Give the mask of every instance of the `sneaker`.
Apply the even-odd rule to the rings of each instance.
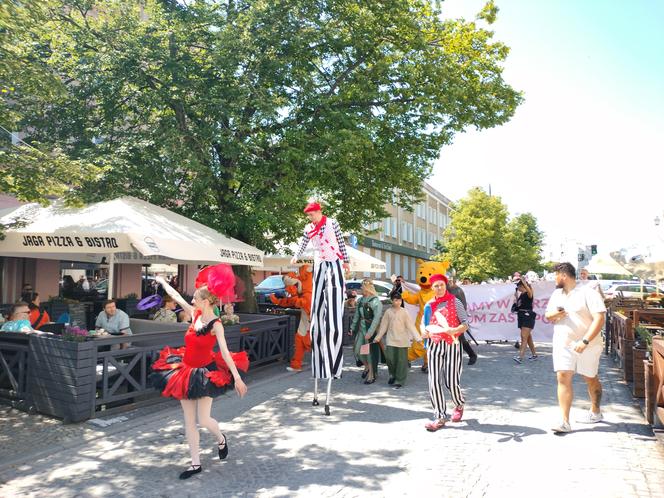
[[[469,366],[471,366],[475,364],[476,363],[478,358],[477,355],[473,355],[475,356],[470,357],[468,363]]]
[[[460,422],[462,418],[463,414],[464,408],[463,406],[458,406],[454,409],[451,420],[453,422]]]
[[[302,369],[297,369],[290,366],[287,366],[286,369],[287,371],[292,372],[302,372]]]
[[[521,364],[522,364],[522,359],[518,356],[514,356],[513,359],[516,363]]]
[[[552,427],[552,431],[556,434],[567,433],[571,432],[571,427],[569,423],[570,422],[564,422],[565,421],[562,422],[556,426]]]
[[[446,419],[442,418],[433,421],[426,424],[425,425],[426,430],[430,432],[434,432],[444,427],[445,425],[445,420]]]
[[[530,356],[529,356],[528,360],[531,361],[537,361],[539,359],[539,355],[532,355]]]
[[[600,422],[603,420],[603,416],[601,412],[596,414],[591,411],[589,411],[586,416],[585,416],[578,422],[585,424],[592,424]]]

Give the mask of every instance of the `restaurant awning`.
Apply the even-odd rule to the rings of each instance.
[[[4,240],[0,240],[0,256],[25,257],[93,262],[99,263],[105,255],[109,264],[115,262],[139,264],[154,263],[181,264],[210,264],[223,263],[261,267],[263,263],[263,252],[252,246],[224,235],[211,228],[176,213],[130,196],[126,196],[109,201],[90,204],[83,207],[67,207],[60,200],[46,207],[36,204],[29,204],[0,212],[0,224],[6,227]]]

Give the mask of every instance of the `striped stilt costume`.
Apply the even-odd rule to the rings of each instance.
[[[314,380],[314,396],[313,405],[318,406],[318,388],[320,379],[327,379],[325,410],[327,416],[330,412],[331,388],[332,379],[341,377],[343,364],[343,353],[342,344],[343,338],[342,319],[345,288],[342,264],[346,266],[349,261],[340,228],[336,220],[325,217],[321,212],[321,206],[317,203],[309,203],[304,211],[312,223],[307,226],[297,252],[293,259],[293,263],[300,257],[311,240],[315,253],[312,305],[310,316],[311,323],[312,373]]]
[[[439,273],[430,277],[435,296],[428,301],[424,308],[422,322],[425,332],[429,337],[427,352],[429,393],[435,419],[425,425],[427,430],[433,432],[442,428],[446,424],[447,410],[443,385],[449,390],[455,407],[452,417],[452,422],[459,422],[463,415],[465,400],[460,387],[460,379],[462,371],[462,346],[458,338],[468,327],[468,315],[461,301],[447,290],[447,278]]]

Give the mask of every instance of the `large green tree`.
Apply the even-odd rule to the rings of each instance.
[[[12,143],[12,132],[26,131],[25,115],[22,111],[22,102],[34,96],[44,103],[66,93],[66,86],[58,79],[57,74],[39,60],[37,56],[44,46],[35,47],[36,38],[30,34],[37,22],[46,22],[45,11],[38,8],[32,9],[30,3],[7,1],[0,3],[0,192],[9,193],[23,201],[47,203],[51,197],[60,197],[72,202],[80,201],[82,184],[96,179],[101,173],[101,169],[86,161],[71,157],[53,144],[39,144],[33,139],[30,145],[20,142]]]
[[[538,229],[535,217],[529,213],[524,213],[510,220],[508,210],[500,197],[489,195],[478,187],[469,191],[467,196],[454,204],[449,225],[444,232],[443,250],[439,258],[448,259],[460,275],[476,281],[480,281],[496,277],[504,277],[516,271],[541,270],[541,250],[543,235]]]
[[[383,207],[391,190],[399,189],[399,204],[409,207],[420,193],[420,187],[441,147],[466,127],[489,128],[509,121],[522,97],[502,79],[502,66],[509,48],[493,40],[488,25],[496,15],[492,2],[476,21],[442,20],[438,4],[423,0],[356,1],[346,0],[104,0],[42,0],[38,2],[12,2],[21,20],[0,43],[20,47],[20,58],[2,71],[3,83],[14,88],[11,99],[4,99],[1,110],[10,111],[13,129],[29,130],[29,139],[61,151],[69,158],[105,168],[102,178],[88,183],[87,195],[90,200],[129,194],[172,209],[269,251],[275,241],[295,239],[302,226],[301,208],[308,194],[319,194],[347,230],[384,216]],[[35,76],[24,84],[24,70]]]

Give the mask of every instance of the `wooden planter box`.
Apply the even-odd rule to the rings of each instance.
[[[628,382],[633,382],[633,354],[630,353],[633,348],[634,340],[624,338],[620,336],[620,349],[622,353],[621,362],[621,366],[623,370],[623,379]]]
[[[61,338],[33,336],[30,341],[30,373],[28,388],[35,407],[39,412],[63,419],[64,423],[81,421],[91,417],[91,404],[96,391],[95,356],[96,349],[92,341],[78,342],[66,341]]]
[[[656,388],[657,386],[654,374],[654,363],[650,360],[643,360],[644,374],[645,398],[645,413],[647,422],[652,425],[654,422],[655,401],[656,395]]]
[[[635,398],[645,398],[645,385],[644,362],[647,357],[647,349],[640,347],[633,347],[632,351],[633,365],[633,380],[632,393]]]

